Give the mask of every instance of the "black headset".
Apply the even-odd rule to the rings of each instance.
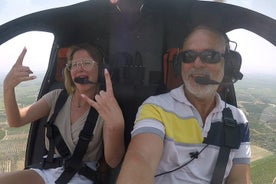
[[[230,42],[237,44],[234,42],[229,40],[228,36],[224,33],[222,33],[224,36],[226,40],[227,44],[224,55],[225,64],[224,65],[224,77],[222,81],[223,82],[237,82],[235,81],[240,80],[243,78],[243,74],[240,71],[242,60],[242,58],[239,52],[235,51],[230,49]],[[181,67],[182,59],[179,55],[179,50],[173,57],[173,67],[175,75],[181,75]]]
[[[97,45],[92,44],[96,49],[97,47],[98,52],[100,53],[101,61],[98,65],[98,83],[101,85],[105,85],[105,82],[104,69],[109,67],[107,65],[106,63],[106,60],[105,53],[103,48]]]

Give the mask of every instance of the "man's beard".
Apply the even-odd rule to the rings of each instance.
[[[194,79],[195,78],[188,77],[192,75],[197,75],[210,76],[209,73],[203,70],[199,70],[191,69],[185,76],[183,80],[187,91],[192,94],[196,97],[200,99],[203,99],[211,97],[215,94],[218,88],[218,85],[201,85],[195,82]],[[219,82],[222,80],[224,74],[223,71],[219,73],[213,80],[215,80]]]
[[[217,90],[217,85],[200,85],[194,82],[186,81],[184,81],[185,87],[188,92],[192,94],[196,97],[200,99],[203,99],[208,98],[214,95],[214,94]]]

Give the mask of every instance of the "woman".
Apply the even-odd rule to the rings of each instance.
[[[74,150],[78,140],[79,133],[84,125],[87,116],[91,107],[95,109],[99,114],[94,131],[93,137],[90,141],[86,152],[83,158],[83,162],[95,171],[97,162],[103,154],[107,164],[111,167],[116,167],[120,162],[123,156],[125,150],[124,145],[124,121],[122,112],[113,94],[113,89],[109,73],[105,68],[104,74],[106,90],[99,90],[98,76],[100,66],[103,60],[102,56],[98,49],[88,44],[80,44],[71,47],[67,53],[67,65],[64,71],[65,81],[65,86],[66,90],[69,95],[65,103],[59,112],[54,122],[58,128],[67,146],[72,154]],[[22,65],[27,50],[25,47],[16,62],[6,77],[3,84],[4,92],[4,101],[8,124],[12,127],[19,127],[46,116],[51,117],[58,97],[62,90],[61,89],[53,90],[31,105],[23,108],[19,108],[16,101],[14,89],[20,82],[25,81],[32,80],[36,78],[28,67]],[[26,183],[47,184],[54,183],[64,171],[63,166],[55,168],[47,169],[32,169],[7,173],[0,175],[0,183],[11,184],[22,184]],[[70,179],[70,183],[85,184],[94,182],[77,173]],[[76,78],[91,82],[82,82],[78,83],[74,82]],[[49,146],[47,140],[45,146]],[[57,157],[61,155],[56,152]]]

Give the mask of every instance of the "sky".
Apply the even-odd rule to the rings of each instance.
[[[16,37],[1,45],[0,46],[0,66],[2,70],[0,70],[0,74],[6,74],[10,69],[15,62],[18,56],[25,46],[28,50],[24,60],[23,64],[30,67],[32,71],[45,71],[48,65],[49,58],[49,54],[52,46],[53,40],[53,35],[48,33],[36,32],[30,32]],[[0,25],[12,20],[31,13],[36,12],[47,9],[66,6],[86,1],[87,0],[0,0]]]
[[[2,69],[0,73],[7,73],[23,48],[26,47],[28,51],[24,61],[24,65],[30,66],[32,70],[37,71],[46,69],[49,58],[49,54],[53,40],[53,35],[48,33],[34,32],[30,32],[15,38],[1,45],[0,46],[0,65]],[[228,33],[229,38],[235,41],[238,43],[237,51],[241,53],[243,60],[243,64],[241,70],[243,74],[256,73],[264,73],[276,75],[276,58],[276,47],[258,36],[248,31],[241,30]],[[0,0],[1,4],[0,9],[0,25],[19,17],[30,13],[46,9],[74,4],[86,0]],[[276,19],[276,0],[225,0],[226,3],[237,5],[257,11]]]
[[[39,11],[52,8],[65,6],[74,4],[80,2],[87,1],[85,0],[0,0],[1,4],[0,9],[0,24],[2,24],[8,21],[30,13]]]

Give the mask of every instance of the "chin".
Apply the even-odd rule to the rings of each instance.
[[[216,94],[217,86],[215,85],[200,85],[194,82],[191,83],[187,82],[189,83],[185,83],[185,87],[188,92],[200,99],[203,99],[208,98],[214,96],[215,92]]]

